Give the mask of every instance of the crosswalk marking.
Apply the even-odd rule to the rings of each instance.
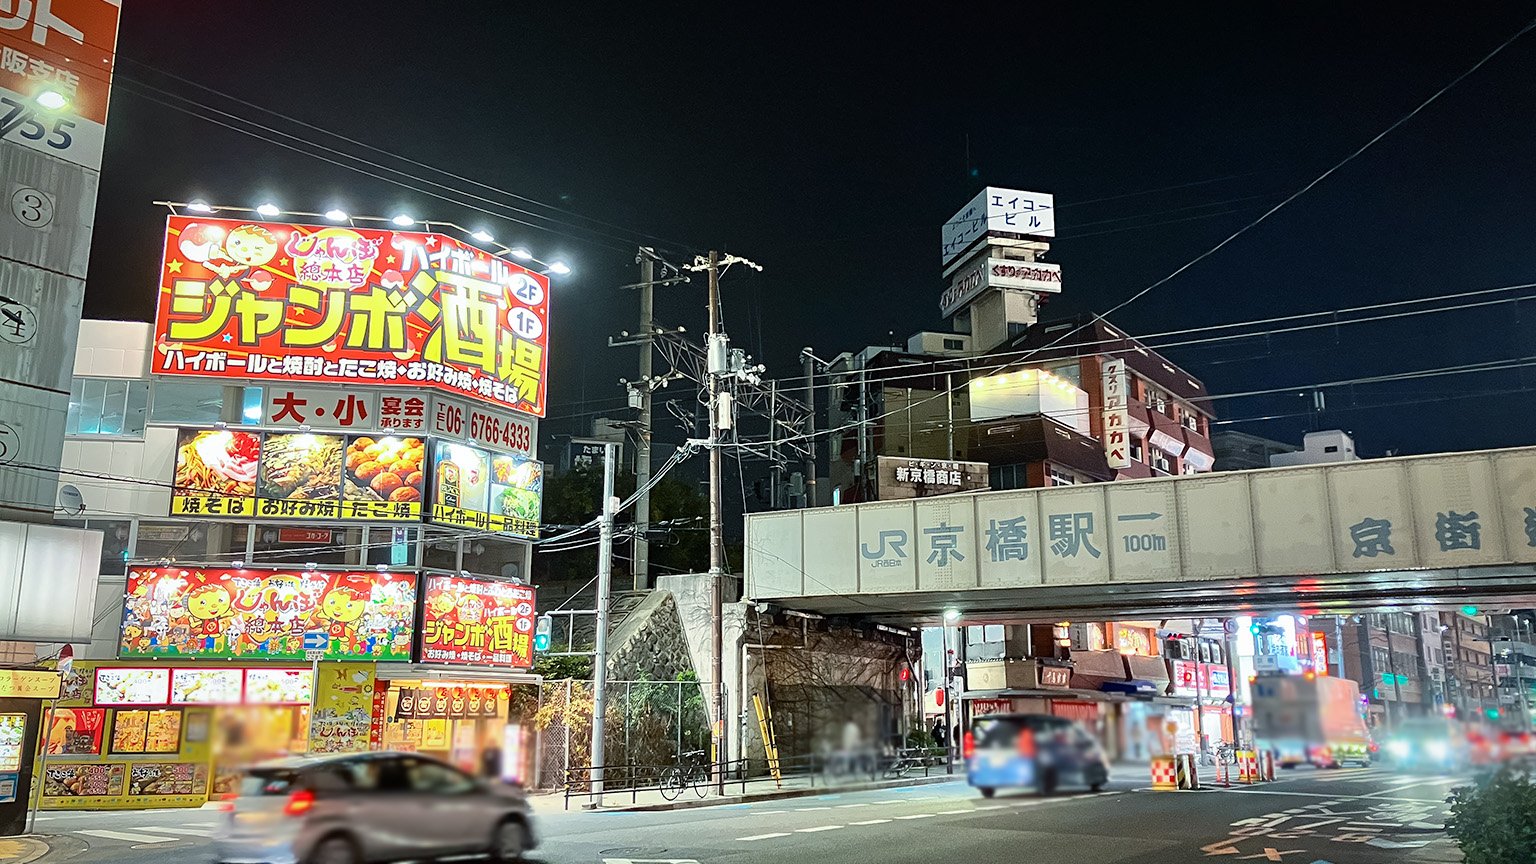
[[[134,843],[159,843],[172,842],[181,838],[176,837],[133,832],[102,829],[87,829],[74,832],[80,834],[107,839],[118,840]]]

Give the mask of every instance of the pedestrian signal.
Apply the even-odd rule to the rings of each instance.
[[[537,620],[533,643],[535,650],[540,652],[549,650],[551,642],[552,624],[552,618],[548,614],[540,616]]]

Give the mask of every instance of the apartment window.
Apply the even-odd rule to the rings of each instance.
[[[1076,485],[1077,481],[1076,477],[1071,473],[1055,467],[1051,467],[1049,475],[1051,481],[1050,486],[1069,486]]]
[[[1171,472],[1171,466],[1169,458],[1163,451],[1154,448],[1152,451],[1152,463],[1153,467],[1164,472]]]
[[[1027,484],[1027,471],[1023,465],[1000,465],[991,467],[989,472],[992,490],[1004,490],[1025,488]]]
[[[1391,674],[1391,666],[1388,652],[1385,649],[1377,647],[1371,647],[1371,656],[1374,669],[1378,676]]]
[[[172,424],[211,424],[221,421],[244,424],[257,424],[261,422],[263,406],[262,389],[257,386],[228,385],[189,380],[161,380],[156,383],[150,419],[155,423]],[[227,417],[225,413],[237,405],[240,410]]]
[[[65,434],[69,436],[106,436],[140,438],[144,433],[149,397],[149,381],[137,379],[77,378],[72,381]]]
[[[1199,421],[1197,414],[1186,411],[1182,414],[1181,421],[1183,426],[1190,431],[1199,433]]]
[[[964,350],[964,341],[960,339],[946,338],[942,339],[943,350]]]
[[[1143,451],[1144,445],[1140,439],[1130,438],[1129,451],[1130,459],[1135,462],[1145,462]]]
[[[1166,395],[1159,390],[1148,388],[1146,402],[1148,406],[1154,408],[1157,412],[1171,416],[1169,413],[1169,404]]]

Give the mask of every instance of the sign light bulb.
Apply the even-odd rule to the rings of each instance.
[[[394,225],[402,227],[406,227],[415,224],[415,220],[410,215],[402,213],[395,216],[391,220]]]
[[[186,205],[186,209],[190,211],[205,214],[213,212],[213,208],[205,201],[199,199],[191,202]]]
[[[472,233],[472,238],[480,242],[488,243],[493,241],[494,239],[493,235],[483,228],[477,230]]]
[[[68,99],[62,94],[54,90],[45,90],[34,97],[37,104],[48,110],[59,110],[65,107],[68,103]]]
[[[257,213],[265,217],[274,217],[280,214],[279,208],[273,203],[267,202],[259,205],[256,209]]]
[[[557,261],[549,264],[549,272],[559,275],[567,275],[571,273],[571,268],[564,262]]]
[[[338,208],[332,208],[324,214],[327,219],[337,222],[343,222],[348,220],[349,216],[345,211]]]
[[[511,256],[519,260],[527,261],[532,259],[532,255],[530,251],[522,247],[516,247],[507,251]]]

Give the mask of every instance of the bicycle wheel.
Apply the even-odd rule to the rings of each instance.
[[[687,779],[681,768],[674,766],[666,768],[662,773],[659,782],[659,788],[664,799],[671,801],[676,799],[687,785]]]
[[[701,766],[696,769],[692,779],[692,786],[695,793],[699,798],[704,798],[711,787],[711,772],[709,768]]]

